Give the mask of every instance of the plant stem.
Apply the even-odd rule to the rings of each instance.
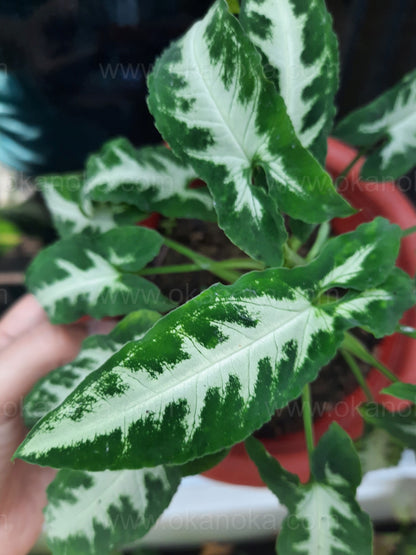
[[[143,276],[153,275],[181,273],[197,271],[201,271],[200,265],[194,264],[183,264],[181,265],[177,265],[154,267],[146,268],[138,273]]]
[[[297,253],[297,252],[302,245],[303,243],[298,238],[294,236],[290,236],[288,239],[288,245],[293,251]]]
[[[240,5],[239,0],[227,0],[227,2],[229,9],[232,14],[238,15],[240,12]]]
[[[352,169],[360,159],[361,157],[367,153],[373,145],[371,145],[371,147],[364,147],[359,150],[357,154],[354,158],[342,171],[335,180],[335,185],[337,189],[338,187],[348,175]]]
[[[330,224],[326,222],[319,226],[317,236],[315,242],[306,257],[306,261],[308,262],[316,258],[322,249],[323,246],[328,239],[331,231]]]
[[[310,464],[312,460],[312,454],[314,450],[314,436],[313,427],[312,410],[311,397],[310,386],[308,383],[304,388],[302,394],[302,411],[305,434],[307,448],[309,459]]]
[[[186,257],[192,260],[199,265],[201,269],[208,270],[211,265],[213,261],[207,257],[206,257],[175,241],[171,239],[164,237],[164,244],[168,247],[172,249]]]
[[[400,380],[383,364],[374,357],[373,356],[362,343],[351,334],[345,332],[344,340],[342,344],[341,348],[348,352],[352,354],[359,359],[370,364],[376,368],[389,380],[394,383],[400,382]]]
[[[357,363],[351,354],[345,350],[341,349],[340,352],[346,362],[351,370],[360,386],[364,392],[367,398],[370,402],[374,400],[373,396],[371,392]]]
[[[414,233],[416,233],[416,226],[415,226],[402,230],[402,238],[406,237]]]
[[[185,246],[171,239],[164,238],[165,245],[193,261],[201,270],[207,270],[221,279],[230,283],[234,283],[240,276],[239,273],[229,269],[221,267],[221,263],[213,260],[192,250]]]
[[[299,266],[305,265],[306,263],[305,259],[292,250],[287,244],[285,244],[284,249],[285,264],[287,267],[292,268]]]
[[[240,259],[236,258],[217,262],[215,262],[215,265],[219,265],[224,268],[237,269],[243,269],[264,270],[266,266],[262,263],[248,258],[242,258]]]

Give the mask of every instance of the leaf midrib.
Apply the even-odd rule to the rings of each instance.
[[[109,286],[113,286],[122,275],[115,268],[111,268],[108,272],[98,278],[87,280],[86,281],[88,285],[88,289],[85,288],[85,281],[82,285],[78,281],[74,280],[73,285],[67,286],[64,290],[62,287],[62,281],[56,282],[56,281],[43,287],[38,288],[36,291],[36,296],[46,295],[47,306],[50,306],[58,301],[61,301],[66,298],[72,298],[70,294],[79,291],[78,295],[91,293],[90,289],[95,285],[101,284]],[[56,292],[55,296],[51,295],[51,291],[56,284],[60,285]],[[72,274],[67,274],[66,279],[70,280]],[[95,266],[91,266],[87,271]],[[121,281],[119,285],[123,285]]]
[[[231,125],[227,125],[227,120],[220,107],[215,97],[212,93],[202,72],[198,58],[196,54],[196,50],[194,37],[198,28],[202,27],[202,23],[191,28],[190,35],[190,40],[192,47],[190,50],[193,56],[194,62],[197,68],[201,83],[203,84],[208,96],[218,113],[221,117],[224,127],[228,132],[234,142],[237,146],[246,162],[246,167],[250,167],[251,163],[251,158],[245,150],[243,146],[239,141]],[[225,88],[223,81],[219,74],[219,78]],[[235,95],[232,100],[235,101]]]
[[[288,320],[283,325],[268,332],[261,337],[251,341],[243,347],[226,356],[222,357],[213,364],[207,365],[193,374],[180,380],[176,379],[174,384],[168,382],[162,391],[160,386],[156,394],[151,390],[152,395],[145,398],[141,397],[140,404],[147,403],[152,403],[159,398],[164,396],[167,392],[171,392],[180,389],[184,389],[184,384],[197,380],[204,374],[211,371],[213,367],[221,365],[224,361],[229,360],[236,355],[242,355],[246,351],[252,348],[253,344],[263,341],[269,336],[274,334],[277,329],[282,329],[311,309],[316,309],[311,303],[308,307],[301,311],[296,313],[296,315]],[[123,413],[124,418],[128,414],[137,408],[137,401],[134,405],[130,405]],[[119,366],[111,369],[116,372],[118,368],[126,369],[130,372],[130,376],[134,381],[135,377],[131,368]],[[97,429],[96,422],[86,427],[87,428],[93,427],[96,432]],[[138,382],[143,390],[150,391],[147,387],[145,388],[141,382]],[[114,423],[114,417],[108,414],[110,421]],[[102,418],[101,423],[105,422],[107,418]],[[101,401],[105,401],[102,397]],[[114,427],[109,426],[113,430]],[[193,340],[187,336],[191,341]]]

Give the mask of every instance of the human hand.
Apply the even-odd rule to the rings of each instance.
[[[30,551],[41,531],[43,520],[42,510],[46,503],[46,488],[56,474],[53,469],[34,466],[19,460],[11,462],[11,458],[26,433],[22,415],[22,400],[40,378],[55,368],[69,362],[77,355],[82,341],[87,335],[86,325],[53,326],[49,323],[45,313],[33,296],[27,295],[8,312],[0,322],[0,539],[1,553],[9,555],[25,555]]]

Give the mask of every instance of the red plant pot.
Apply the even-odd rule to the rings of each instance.
[[[334,220],[332,224],[335,233],[340,234],[353,230],[361,223],[372,220],[375,216],[383,216],[404,229],[416,225],[416,211],[400,190],[392,182],[380,183],[364,182],[359,180],[359,173],[365,159],[361,159],[353,168],[338,190],[359,212],[350,218]],[[375,355],[402,380],[411,383],[416,383],[416,341],[398,333],[383,339],[377,346]],[[360,387],[314,422],[315,438],[319,439],[328,429],[332,421],[338,422],[354,440],[362,434],[364,423],[356,408],[367,399]],[[276,440],[262,440],[268,451],[288,470],[298,475],[304,483],[309,479],[309,466],[304,431],[285,435]],[[249,458],[242,443],[233,447],[227,457],[216,467],[204,473],[205,476],[228,483],[255,486],[264,486],[254,464]],[[335,139],[329,139],[327,163],[327,169],[335,179],[356,156],[357,151]],[[376,401],[382,403],[391,410],[400,410],[409,404],[378,392],[389,384],[388,380],[373,368],[367,376],[367,383]],[[397,265],[414,277],[416,270],[416,234],[403,239]],[[416,327],[416,310],[413,308],[404,315],[403,323]]]

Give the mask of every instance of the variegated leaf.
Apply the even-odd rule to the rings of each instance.
[[[28,288],[37,298],[48,314],[53,323],[70,323],[87,314],[97,318],[108,316],[122,315],[136,309],[145,308],[161,311],[169,310],[175,305],[162,295],[156,285],[135,274],[156,256],[163,242],[162,237],[155,231],[140,227],[126,227],[111,230],[103,234],[91,235],[78,234],[59,241],[41,252],[30,266],[26,276]]]
[[[386,247],[390,246],[393,253],[398,250],[400,229],[380,218],[371,223],[360,226],[355,232],[332,239],[319,257],[308,266],[292,269],[275,269],[247,274],[231,286],[215,285],[157,322],[141,341],[129,344],[85,380],[61,406],[38,423],[18,450],[17,456],[37,463],[94,470],[147,467],[164,463],[180,464],[222,449],[242,440],[268,420],[275,410],[298,396],[305,385],[316,377],[320,368],[330,360],[343,340],[345,329],[362,325],[378,336],[392,333],[401,315],[414,301],[412,281],[403,271],[393,268],[394,257]],[[332,287],[353,288],[342,298],[329,300],[325,292]],[[381,262],[383,256],[390,260],[390,265]]]
[[[90,204],[87,213],[82,210],[80,204],[80,192],[84,185],[84,177],[80,174],[68,174],[64,175],[48,176],[38,178],[37,183],[43,194],[45,201],[50,212],[56,229],[62,238],[73,234],[89,232],[105,232],[122,224],[126,225],[134,223],[144,218],[144,213],[132,207],[121,205],[117,207],[103,204]]]
[[[396,441],[384,430],[367,425],[364,434],[356,443],[357,452],[360,459],[361,466],[363,473],[379,469],[397,465],[403,452],[403,446]]]
[[[379,145],[370,155],[364,165],[361,172],[362,177],[366,179],[384,181],[396,179],[406,173],[415,166],[416,154],[416,70],[408,74],[395,86],[366,106],[353,112],[340,122],[335,130],[335,135],[345,141],[353,145],[363,147]]]
[[[130,471],[126,470],[115,472],[107,471],[95,473],[66,469],[59,472],[47,491],[49,503],[45,511],[46,529],[49,545],[55,555],[106,555],[112,553],[113,548],[119,548],[131,543],[142,537],[155,523],[158,518],[169,504],[179,484],[181,476],[180,471],[175,468],[159,466],[155,468]]]
[[[394,438],[400,442],[406,447],[416,450],[416,407],[412,405],[402,411],[394,412],[390,412],[387,408],[380,404],[374,403],[365,403],[359,407],[360,413],[366,422],[374,426],[381,428],[386,431]]]
[[[142,310],[128,314],[108,335],[95,335],[84,340],[80,353],[74,361],[51,372],[41,379],[31,391],[25,399],[23,408],[25,423],[30,428],[43,416],[60,405],[71,392],[82,382],[84,378],[99,367],[123,346],[130,341],[139,340],[144,334],[160,317],[157,312]]]
[[[192,189],[188,187],[197,176],[190,166],[181,162],[170,150],[163,146],[155,146],[136,149],[125,139],[116,139],[106,144],[100,152],[90,157],[87,164],[87,177],[83,192],[83,198],[101,202],[124,203],[132,205],[145,212],[155,211],[169,217],[192,218],[215,221],[216,217],[211,196],[206,188]]]
[[[284,100],[296,133],[303,146],[312,152],[323,165],[325,161],[327,148],[327,138],[331,130],[335,113],[334,97],[337,90],[339,65],[337,40],[332,28],[332,22],[323,0],[311,0],[307,2],[303,0],[247,0],[242,4],[240,19],[250,38],[263,55],[266,75],[272,79]]]
[[[345,431],[338,425],[334,423],[320,441],[312,455],[311,468],[312,477],[308,484],[301,486],[298,477],[284,470],[278,462],[268,454],[260,442],[250,437],[246,442],[246,447],[250,456],[257,466],[261,477],[281,502],[287,506],[289,514],[284,521],[278,537],[277,548],[278,555],[334,555],[338,554],[353,555],[372,555],[372,528],[369,516],[362,511],[355,498],[356,490],[361,480],[361,472],[359,460],[351,440]]]
[[[336,192],[329,177],[297,139],[282,99],[273,86],[264,76],[260,55],[243,31],[238,21],[229,12],[225,0],[217,0],[204,19],[194,24],[182,39],[173,43],[158,61],[149,79],[149,107],[163,136],[179,157],[186,159],[207,184],[213,195],[220,225],[234,242],[254,258],[263,260],[270,265],[280,265],[282,245],[287,237],[280,212],[310,223],[321,222],[336,214],[341,216],[351,214],[351,209]]]
[[[398,382],[393,384],[382,390],[382,394],[383,393],[391,395],[400,399],[407,400],[416,405],[416,385],[402,382]]]

